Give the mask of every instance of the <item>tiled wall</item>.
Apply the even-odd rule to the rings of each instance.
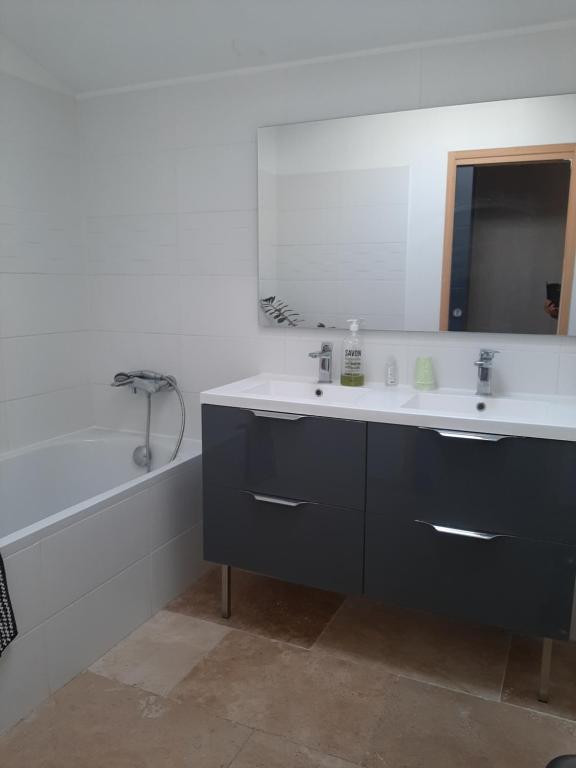
[[[88,286],[85,273],[82,226],[83,206],[82,157],[75,100],[55,90],[30,83],[20,78],[0,73],[0,295],[0,451],[13,449],[87,426],[92,420],[88,381],[88,353],[86,343]]]
[[[576,32],[575,28],[439,46],[257,72],[82,100],[0,73],[0,384],[0,452],[92,424],[141,429],[144,415],[142,399],[107,386],[116,370],[143,366],[174,372],[182,383],[189,408],[188,434],[199,434],[199,391],[261,370],[314,374],[316,365],[306,354],[321,341],[318,331],[264,329],[257,323],[257,195],[256,128],[263,125],[465,102],[576,91]],[[387,354],[396,354],[402,379],[409,382],[414,358],[426,350],[434,356],[442,386],[473,386],[475,350],[483,343],[502,349],[496,368],[502,389],[576,394],[576,340],[554,338],[381,333],[366,333],[369,378],[382,379]],[[167,393],[156,400],[154,429],[175,432],[178,420],[176,399]],[[88,213],[83,244],[83,213]]]
[[[306,353],[319,345],[321,332],[265,330],[257,325],[257,262],[256,229],[257,190],[256,129],[262,125],[429,106],[576,91],[576,29],[569,29],[414,50],[261,72],[80,100],[81,125],[89,153],[89,260],[93,308],[91,367],[96,423],[140,427],[143,418],[142,405],[127,392],[111,390],[106,384],[116,369],[142,365],[170,370],[182,381],[191,414],[188,432],[199,434],[198,392],[206,388],[263,370],[314,375],[317,365]],[[475,371],[472,364],[481,343],[503,350],[497,362],[499,385],[507,390],[576,393],[576,341],[535,337],[378,333],[366,333],[369,378],[383,379],[385,360],[391,350],[397,355],[402,380],[409,381],[415,356],[429,351],[434,356],[441,385],[473,387]],[[174,428],[177,407],[168,396],[157,410],[157,429]]]

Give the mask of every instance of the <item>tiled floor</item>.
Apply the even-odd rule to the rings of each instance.
[[[219,616],[218,572],[210,570],[201,581],[57,693],[33,715],[0,739],[1,768],[355,768],[541,768],[554,756],[576,751],[576,646],[560,645],[555,648],[551,705],[536,702],[539,644],[531,640],[510,637],[502,632],[393,609],[361,599],[349,599],[234,571],[232,620],[225,622]]]

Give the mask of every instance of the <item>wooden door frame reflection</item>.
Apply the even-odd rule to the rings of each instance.
[[[471,150],[448,152],[448,159],[444,237],[439,330],[444,331],[449,330],[449,317],[455,200],[457,167],[462,166],[488,164],[506,164],[566,160],[571,163],[562,272],[562,286],[556,334],[566,336],[568,332],[576,247],[576,144],[556,144]]]

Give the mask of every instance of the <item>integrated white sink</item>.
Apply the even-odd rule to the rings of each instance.
[[[419,427],[531,437],[538,437],[576,441],[576,398],[553,396],[477,396],[471,392],[443,390],[431,392],[416,392],[410,387],[388,387],[374,382],[367,387],[350,388],[335,384],[320,384],[315,379],[274,374],[261,374],[225,385],[202,393],[201,403],[269,412],[273,419],[275,414],[297,414],[384,423],[403,424]]]
[[[486,419],[499,419],[543,422],[548,419],[555,409],[555,405],[549,401],[507,397],[481,396],[470,394],[451,394],[428,392],[415,394],[402,404],[402,408],[430,413],[442,413],[468,417],[474,417]]]
[[[275,379],[271,378],[260,382],[243,390],[244,395],[296,402],[303,402],[316,401],[336,405],[353,405],[357,403],[369,392],[365,387],[359,388],[347,388],[337,384],[326,384],[284,379]]]

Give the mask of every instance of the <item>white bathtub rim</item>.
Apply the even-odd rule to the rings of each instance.
[[[108,506],[113,506],[125,499],[142,491],[180,471],[187,462],[197,461],[201,455],[201,440],[186,437],[188,447],[192,447],[194,453],[177,457],[174,461],[151,472],[128,481],[57,512],[37,522],[16,531],[0,539],[0,553],[4,558],[33,545],[37,542],[64,527],[63,523],[71,517],[70,524],[74,524],[100,511]],[[112,430],[103,428],[92,427],[29,446],[25,449],[1,454],[2,459],[26,453],[31,450],[70,441],[88,433],[100,434],[109,436],[118,435],[124,436],[140,434],[133,432]],[[166,436],[154,435],[163,438]]]

